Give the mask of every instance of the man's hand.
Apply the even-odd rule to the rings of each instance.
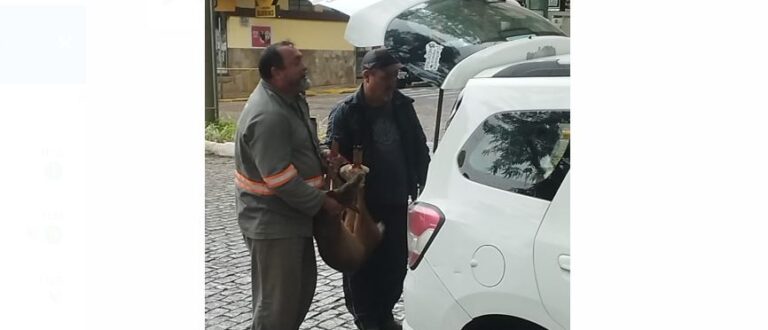
[[[326,212],[332,217],[336,217],[339,216],[344,209],[344,207],[333,198],[327,195],[326,194],[323,203],[322,209]]]
[[[343,157],[339,155],[335,156],[337,157],[332,157],[328,159],[329,168],[330,167],[335,168],[339,168],[343,165],[347,163],[346,159]]]
[[[326,161],[330,158],[331,152],[332,154],[331,150],[327,149],[321,148],[320,155],[321,153],[321,158],[325,161]]]
[[[328,168],[328,173],[332,173],[331,175],[333,176],[339,173],[339,168],[343,165],[349,163],[345,158],[338,154],[335,156],[333,156],[333,152],[327,149],[320,152],[326,167]]]
[[[353,164],[349,164],[342,166],[339,172],[340,172],[340,176],[346,181],[350,181],[357,173],[361,173],[366,174],[370,172],[369,168],[363,165],[362,164],[360,168],[355,168]]]
[[[344,164],[348,163],[345,158],[338,154],[334,157],[330,150],[325,149],[321,151],[321,155],[326,167],[335,171],[336,171]]]

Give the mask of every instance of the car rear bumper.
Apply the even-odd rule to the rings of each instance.
[[[450,294],[434,272],[427,261],[423,260],[416,270],[409,271],[404,284],[404,299],[405,317],[402,328],[410,330],[432,330],[459,329],[472,320]]]

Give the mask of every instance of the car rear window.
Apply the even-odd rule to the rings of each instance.
[[[460,171],[465,178],[478,183],[503,190],[551,201],[561,184],[570,167],[570,111],[554,110],[556,111],[513,111],[497,113],[486,119],[472,134],[460,151],[457,159]]]
[[[385,45],[410,71],[421,79],[436,86],[440,86],[452,68],[465,58],[481,50],[499,43],[529,36],[565,36],[565,33],[552,23],[539,15],[518,5],[504,1],[464,0],[459,1],[441,0],[430,0],[419,4],[403,12],[390,22],[385,35]]]

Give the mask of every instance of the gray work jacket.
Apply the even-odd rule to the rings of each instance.
[[[237,198],[236,202],[239,226],[245,235],[254,239],[269,239],[312,236],[312,218],[321,208],[324,197],[323,165],[320,158],[316,129],[310,121],[307,102],[302,94],[293,97],[282,95],[272,88],[267,82],[262,80],[251,94],[239,119],[235,139],[235,178]]]

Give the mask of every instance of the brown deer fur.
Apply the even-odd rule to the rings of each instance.
[[[320,255],[327,265],[341,272],[350,272],[358,269],[382,239],[382,229],[376,223],[369,213],[365,203],[364,194],[364,173],[358,173],[351,180],[337,188],[326,193],[347,208],[337,217],[332,217],[322,210],[315,218],[314,233]]]

